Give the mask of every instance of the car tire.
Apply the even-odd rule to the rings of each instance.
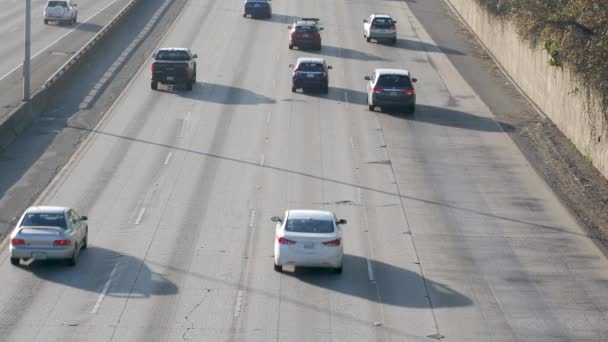
[[[322,91],[322,93],[327,94],[329,93],[329,87],[330,86],[327,85],[323,86]]]
[[[318,45],[316,48],[316,51],[321,51],[322,49],[322,45]]]
[[[289,49],[293,49],[293,45],[291,44],[288,45]]]
[[[85,233],[85,236],[82,242],[82,246],[81,249],[86,249],[88,246],[88,229]]]
[[[247,16],[247,14],[243,14],[243,17],[246,18]]]
[[[49,21],[45,19],[43,20],[45,25],[46,25],[50,22]]]
[[[151,81],[151,89],[153,90],[157,90],[158,88],[158,82],[156,81]]]
[[[397,42],[397,38],[392,38],[394,39],[391,39],[390,43],[393,45],[395,45]]]
[[[297,90],[298,89],[294,86],[292,86],[291,91],[295,93]]]
[[[369,42],[371,42],[371,38],[370,37],[366,37],[366,41]]]
[[[283,266],[279,265],[274,264],[274,271],[278,272],[282,272],[282,267]]]
[[[414,104],[407,106],[407,112],[411,114],[415,113],[416,108],[415,104]]]
[[[339,274],[341,274],[343,269],[342,264],[340,267],[336,268],[333,269],[334,273]]]
[[[20,263],[20,259],[18,258],[12,258],[11,256],[10,260],[11,264],[15,266],[19,265]]]
[[[371,112],[375,111],[375,106],[370,104],[369,106],[368,104],[368,107],[369,111],[373,111]]]
[[[192,91],[193,87],[193,83],[190,79],[185,85],[187,91]]]
[[[75,248],[73,255],[67,260],[68,265],[71,266],[76,266],[78,260],[79,248],[77,244],[76,243]]]

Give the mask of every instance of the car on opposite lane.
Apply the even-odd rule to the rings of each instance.
[[[343,248],[341,226],[348,222],[344,219],[338,220],[335,214],[329,211],[319,210],[287,210],[283,217],[274,216],[271,220],[276,223],[274,249],[274,270],[280,272],[285,265],[292,265],[296,267],[310,267],[331,268],[337,273],[341,273],[343,266]]]
[[[248,16],[252,18],[272,18],[272,8],[270,0],[245,0],[243,7],[243,18]]]
[[[193,86],[196,82],[197,69],[197,65],[196,61],[197,55],[193,53],[187,48],[168,47],[158,49],[153,56],[155,58],[151,66],[151,89],[157,90],[159,84],[175,85],[184,85],[187,91],[193,90]]]
[[[320,26],[318,18],[302,18],[296,20],[292,25],[288,26],[289,31],[289,49],[296,47],[299,49],[304,49],[308,48],[316,50],[321,50],[322,46],[322,40],[320,32],[324,29]]]
[[[47,2],[47,3],[43,11],[43,18],[44,24],[48,24],[51,21],[59,23],[64,23],[74,25],[76,24],[78,11],[77,10],[77,4],[69,0],[51,0]]]
[[[367,19],[363,20],[363,32],[364,38],[369,42],[373,39],[377,41],[387,41],[392,44],[395,44],[397,41],[396,21],[392,19],[391,15],[385,14],[373,14]]]
[[[296,92],[298,88],[305,91],[311,89],[318,89],[324,93],[328,93],[329,89],[329,71],[333,66],[328,65],[323,58],[311,57],[302,57],[297,59],[295,65],[290,63],[289,67],[293,69],[292,78],[292,92]]]
[[[37,260],[56,259],[66,259],[71,266],[75,266],[81,249],[87,248],[88,240],[88,230],[87,217],[78,215],[75,210],[67,207],[49,206],[35,206],[27,209],[20,218],[15,228],[11,234],[10,247],[10,260],[13,265],[18,265],[21,259],[33,259]]]
[[[377,106],[382,108],[389,107],[404,108],[411,113],[415,112],[416,100],[416,92],[412,83],[418,82],[416,78],[412,78],[409,70],[397,69],[376,69],[371,76],[365,76],[364,79],[368,81],[367,86],[367,98],[369,110],[373,112]]]

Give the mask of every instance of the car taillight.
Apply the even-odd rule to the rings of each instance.
[[[187,75],[189,72],[189,64],[186,64],[185,67],[185,71]]]
[[[374,25],[371,25],[370,28],[371,29],[375,29],[378,28]]]
[[[67,246],[71,244],[71,241],[67,239],[63,239],[59,240],[55,240],[53,244],[55,246]]]
[[[22,239],[18,239],[16,238],[11,240],[11,243],[13,246],[24,245],[25,243],[26,242]]]
[[[396,30],[396,28],[393,24],[393,26],[391,26],[390,25],[389,30],[394,30],[392,31]]]
[[[382,88],[375,87],[377,88],[373,88],[373,92],[375,93],[379,93],[384,92],[384,89]]]
[[[151,66],[151,72],[154,73],[155,73],[155,69],[156,69],[154,62]]]
[[[334,240],[324,242],[322,243],[326,246],[340,246],[341,242],[341,239],[339,238]]]
[[[279,237],[278,240],[279,244],[284,245],[292,245],[296,243],[295,241],[287,239],[283,237]]]
[[[323,72],[323,78],[327,79],[328,77],[328,73],[327,72]]]
[[[410,95],[415,94],[415,90],[413,89],[406,89],[402,91],[405,92],[403,93]]]

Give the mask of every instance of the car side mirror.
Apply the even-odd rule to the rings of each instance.
[[[197,54],[193,54],[192,57],[194,59],[198,57],[198,55]]]
[[[322,27],[318,29],[320,30],[318,31],[321,31],[325,29]]]
[[[417,78],[412,78],[412,82],[416,83],[417,82]]]
[[[292,29],[292,26],[290,25],[286,28],[291,29]]]
[[[347,224],[347,220],[345,219],[339,219],[337,222],[337,224],[341,225],[346,224]]]
[[[398,21],[393,21],[393,24],[396,24],[397,22]]]
[[[365,19],[363,19],[363,23],[367,23],[368,21]]]
[[[328,66],[328,70],[330,69],[334,69],[333,68],[332,66]]]
[[[281,223],[282,221],[282,219],[278,216],[273,216],[272,218],[271,216],[271,221],[274,222]]]
[[[293,68],[295,66],[293,64],[289,64],[289,68]]]
[[[81,218],[80,216],[81,220],[86,221],[88,220],[88,217],[86,216],[81,216]]]
[[[77,7],[79,5],[75,4],[72,4],[73,7]]]
[[[368,81],[371,81],[371,77],[369,76],[365,76],[364,79]]]

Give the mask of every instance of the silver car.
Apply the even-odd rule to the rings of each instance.
[[[392,19],[391,15],[383,14],[373,14],[367,19],[363,20],[364,38],[369,42],[373,39],[377,41],[387,41],[392,44],[395,44],[397,41],[396,21]]]
[[[73,209],[65,207],[43,206],[35,206],[27,209],[21,217],[11,235],[10,246],[10,260],[13,265],[18,265],[21,259],[27,260],[66,259],[71,266],[75,266],[81,249],[86,249],[88,240],[88,230],[87,217],[78,215]]]

